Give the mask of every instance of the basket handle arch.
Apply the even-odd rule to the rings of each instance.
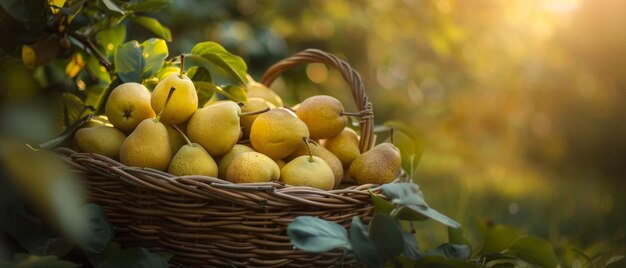
[[[348,84],[358,110],[360,139],[359,140],[359,148],[362,153],[367,151],[373,147],[375,142],[374,127],[374,118],[372,105],[365,93],[363,81],[359,73],[355,70],[346,62],[338,58],[332,54],[318,49],[306,49],[294,55],[284,59],[274,64],[265,72],[260,81],[263,84],[269,87],[282,73],[303,64],[314,63],[322,63],[335,68],[341,73],[344,79]]]

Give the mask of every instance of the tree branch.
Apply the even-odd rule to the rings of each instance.
[[[68,34],[80,42],[89,50],[91,54],[95,56],[99,61],[109,72],[113,72],[113,65],[107,58],[91,41],[88,37],[74,32],[69,32]]]

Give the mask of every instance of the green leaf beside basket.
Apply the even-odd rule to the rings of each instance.
[[[294,246],[305,251],[318,253],[328,251],[337,248],[343,248],[350,249],[351,247],[347,232],[344,227],[336,223],[326,221],[315,217],[307,216],[299,216],[287,227],[287,233],[291,241]]]

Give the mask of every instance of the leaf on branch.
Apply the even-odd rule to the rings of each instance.
[[[242,58],[230,53],[220,45],[214,42],[203,42],[196,45],[192,48],[191,53],[188,57],[191,57],[191,60],[195,60],[199,65],[204,66],[208,68],[212,65],[216,65],[216,66],[229,74],[239,82],[243,84],[247,84],[247,66]]]
[[[111,0],[102,0],[103,3],[108,10],[112,12],[116,13],[120,15],[125,15],[125,12]]]
[[[337,248],[351,249],[351,247],[347,232],[344,227],[336,223],[323,220],[315,217],[307,216],[298,216],[293,222],[288,225],[287,232],[291,242],[295,247],[308,252],[321,253]]]
[[[6,11],[8,15],[12,17],[16,20],[20,22],[33,22],[38,21],[43,18],[45,5],[45,0],[5,0],[0,2],[0,6]]]
[[[166,27],[161,24],[157,19],[149,17],[141,16],[134,16],[129,18],[129,20],[151,31],[161,38],[166,40],[171,43],[172,39],[171,31]]]
[[[408,258],[412,260],[416,260],[423,257],[423,253],[421,252],[420,252],[417,240],[415,236],[411,233],[410,232],[402,231],[402,235],[404,243],[403,252],[404,255]]]
[[[369,229],[370,236],[374,244],[379,256],[383,263],[392,258],[398,255],[404,251],[404,241],[401,228],[393,218],[384,214],[375,214],[370,223],[370,231]]]
[[[464,244],[463,245],[459,244],[445,243],[434,249],[428,252],[428,255],[443,256],[453,259],[458,259],[463,260],[468,259],[471,253],[471,250],[469,246]]]
[[[460,227],[460,224],[446,216],[431,208],[428,205],[425,201],[419,186],[413,183],[394,183],[381,186],[381,189],[385,195],[391,200],[391,203],[401,207],[403,206],[412,210],[422,215],[454,228]]]
[[[402,168],[407,172],[410,178],[414,181],[416,177],[415,174],[421,158],[424,148],[424,137],[422,133],[415,130],[404,123],[399,121],[388,121],[383,125],[394,129],[394,144],[399,148],[401,155]]]
[[[382,264],[381,260],[379,257],[375,243],[370,237],[362,223],[358,217],[354,216],[351,223],[349,240],[352,247],[354,253],[358,259],[366,264],[371,267],[380,267]]]
[[[534,236],[524,236],[515,240],[511,245],[503,254],[515,256],[530,263],[544,267],[555,267],[559,264],[552,245],[548,241]]]
[[[97,43],[101,45],[108,57],[115,55],[116,50],[120,44],[122,44],[126,38],[126,26],[122,24],[113,27],[107,28],[103,30],[98,32],[95,37]]]
[[[169,54],[167,46],[164,40],[160,39],[148,39],[140,45],[137,41],[128,42],[119,47],[114,57],[116,69],[121,80],[125,82],[136,82],[140,83],[144,79],[153,75],[159,71],[163,65],[164,60]]]
[[[80,0],[78,1],[74,1],[70,6],[61,8],[60,7],[59,11],[68,16],[72,17],[76,16],[81,9],[82,9],[84,2],[84,0]]]
[[[93,253],[100,253],[106,250],[114,234],[113,228],[108,221],[106,216],[100,207],[94,204],[87,204],[82,208],[82,212],[88,221],[88,232],[79,236],[78,245],[85,251]]]

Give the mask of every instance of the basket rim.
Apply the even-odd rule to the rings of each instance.
[[[54,150],[60,154],[70,168],[81,173],[90,173],[109,178],[113,177],[127,184],[145,189],[168,194],[178,194],[203,200],[221,198],[240,205],[257,209],[286,208],[296,205],[313,207],[321,209],[330,209],[363,206],[371,204],[371,194],[381,195],[380,184],[371,184],[355,185],[340,189],[326,190],[303,186],[296,186],[288,185],[282,182],[275,181],[255,183],[234,183],[214,177],[198,175],[186,176],[177,176],[161,171],[149,168],[127,166],[117,161],[102,155],[91,153],[81,153],[65,147],[61,147]]]
[[[284,59],[269,67],[260,80],[260,82],[268,87],[284,72],[297,67],[303,64],[314,63],[322,63],[335,68],[340,72],[348,85],[355,103],[358,110],[359,124],[358,131],[360,132],[359,147],[361,154],[371,149],[375,145],[374,124],[374,117],[373,106],[365,92],[365,87],[362,79],[360,75],[350,64],[330,53],[322,50],[309,48]]]

